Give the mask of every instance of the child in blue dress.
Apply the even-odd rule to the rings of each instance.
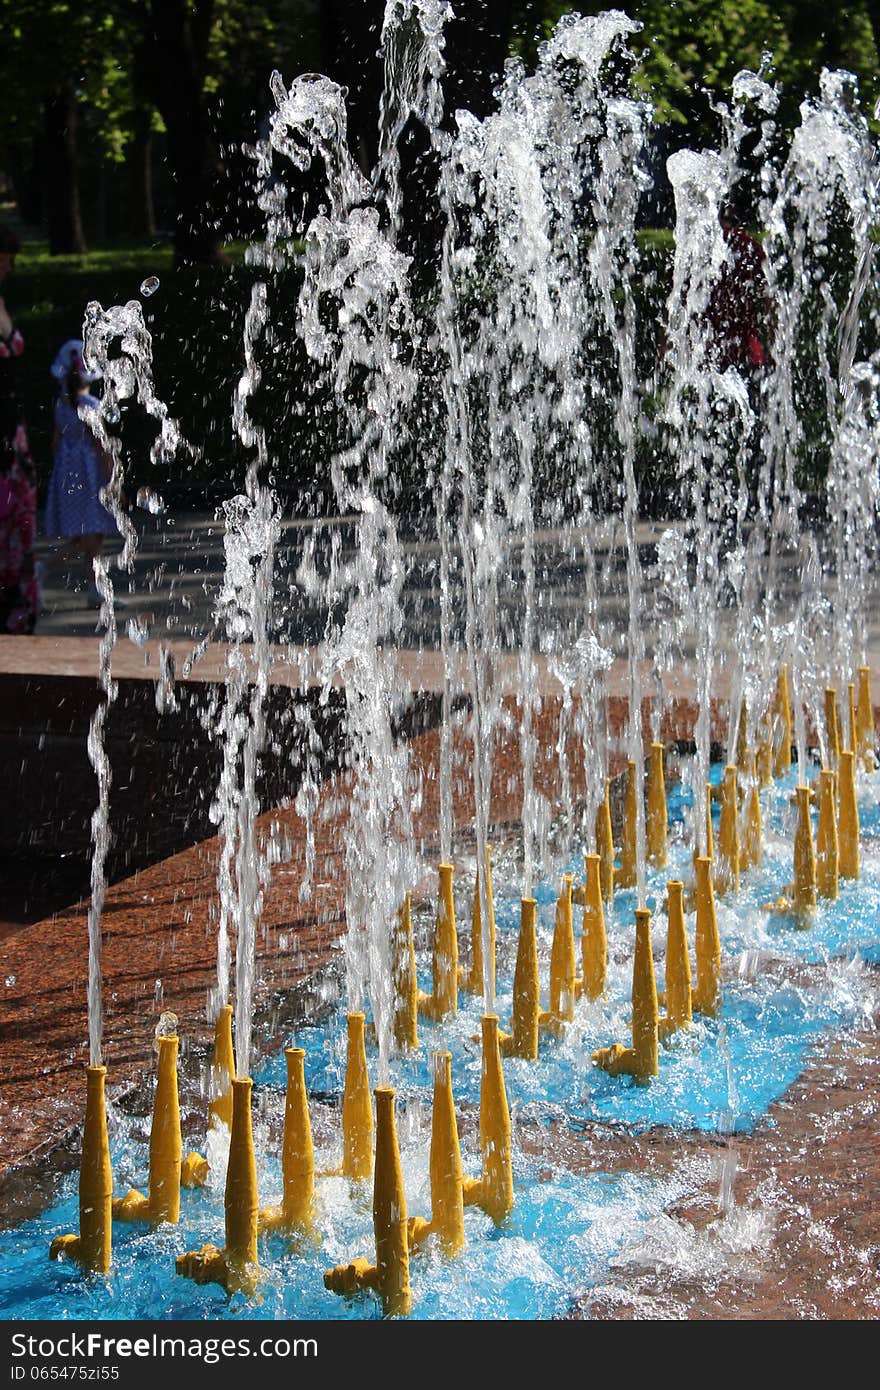
[[[89,391],[89,386],[101,373],[87,371],[83,362],[83,343],[71,339],[59,351],[50,371],[62,387],[54,406],[53,468],[49,482],[45,518],[46,536],[57,536],[67,541],[54,558],[52,568],[59,568],[78,552],[85,562],[90,591],[94,590],[93,560],[101,555],[105,537],[117,533],[116,521],[100,500],[99,491],[109,480],[111,463],[92,430],[87,414],[99,410],[99,401]]]

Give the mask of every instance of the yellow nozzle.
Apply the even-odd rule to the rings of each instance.
[[[714,891],[711,874],[711,861],[705,856],[698,856],[695,862],[696,884],[696,925],[695,944],[696,966],[696,986],[692,993],[692,1007],[694,1011],[709,1016],[715,1016],[720,1012],[722,999],[721,964],[721,948],[717,922]]]
[[[411,895],[407,892],[403,906],[399,910],[392,941],[392,973],[394,988],[393,1034],[398,1050],[403,1053],[416,1050],[418,1046],[418,986],[411,914]]]
[[[773,774],[773,754],[772,737],[769,731],[770,721],[766,718],[762,721],[763,735],[759,743],[756,758],[756,765],[759,789],[771,785]]]
[[[373,1144],[374,1122],[367,1067],[365,1041],[365,1015],[361,1012],[352,1012],[347,1015],[347,1061],[342,1107],[342,1136],[343,1152],[341,1172],[343,1176],[354,1181],[367,1181],[373,1172]]]
[[[858,718],[856,710],[855,683],[849,682],[847,687],[848,697],[848,733],[846,743],[841,742],[840,751],[848,751],[857,752],[858,744]]]
[[[521,901],[521,922],[513,986],[511,1034],[501,1036],[500,1045],[504,1056],[513,1056],[536,1061],[538,1054],[540,999],[536,930],[536,899],[528,898]]]
[[[474,893],[471,940],[471,964],[464,988],[470,993],[481,996],[484,991],[484,973],[480,892],[480,870],[478,864]],[[492,995],[494,999],[495,985],[495,969],[496,929],[492,881],[491,858],[491,845],[487,845],[485,871],[486,891],[489,913],[490,962],[490,978]]]
[[[835,772],[823,769],[820,774],[820,797],[816,849],[816,884],[818,895],[827,900],[837,900],[839,888],[839,848],[836,812]]]
[[[637,908],[635,912],[636,926],[636,938],[633,968],[632,1003],[632,1046],[628,1048],[619,1043],[592,1053],[594,1064],[613,1075],[630,1074],[639,1082],[645,1083],[658,1073],[658,1004],[650,932],[651,913],[646,909]]]
[[[705,857],[714,862],[714,840],[711,809],[714,789],[710,783],[705,783]],[[700,854],[699,844],[695,826],[695,841],[693,851],[693,862],[695,873],[697,860]]]
[[[664,770],[664,745],[660,742],[653,742],[651,748],[647,789],[646,828],[647,861],[655,868],[663,868],[667,862],[667,809]]]
[[[583,993],[591,1002],[599,999],[605,991],[607,962],[607,939],[600,878],[601,861],[598,855],[588,853],[585,857],[585,882],[582,933],[582,965]]]
[[[463,1189],[465,1205],[476,1205],[482,1208],[497,1225],[503,1224],[513,1209],[514,1199],[512,1168],[512,1133],[501,1059],[497,1015],[484,1015],[481,1021],[482,1035],[482,1064],[480,1106],[480,1133],[482,1168],[480,1180],[464,1179]]]
[[[840,728],[840,722],[838,710],[837,691],[834,687],[827,687],[824,692],[824,715],[829,764],[831,769],[836,769],[841,749]]]
[[[225,1195],[225,1246],[222,1251],[212,1244],[179,1256],[176,1262],[177,1273],[199,1284],[218,1283],[229,1293],[242,1292],[250,1296],[256,1291],[262,1276],[257,1260],[258,1190],[252,1128],[251,1099],[252,1080],[246,1077],[232,1080],[233,1110]]]
[[[776,721],[774,768],[774,776],[781,777],[788,773],[791,766],[792,725],[787,664],[783,663],[778,672],[774,710]]]
[[[106,1118],[105,1086],[106,1070],[105,1066],[88,1066],[86,1070],[86,1103],[79,1184],[79,1235],[69,1234],[53,1239],[50,1248],[50,1258],[66,1255],[87,1270],[104,1274],[110,1270],[112,1259],[112,1176]]]
[[[563,889],[557,900],[553,940],[551,948],[549,994],[549,1010],[539,1016],[540,1028],[557,1033],[562,1025],[573,1020],[575,999],[578,983],[576,979],[576,962],[572,910],[572,894],[573,876],[567,873],[563,878]]]
[[[875,751],[876,735],[870,683],[870,669],[866,664],[858,668],[858,695],[856,717],[857,751],[861,764],[866,771],[873,771],[876,765]]]
[[[282,1150],[283,1195],[281,1207],[266,1208],[260,1211],[260,1229],[279,1230],[295,1233],[309,1231],[313,1227],[315,1171],[314,1153],[304,1069],[305,1049],[291,1047],[285,1050],[287,1073],[286,1098]]]
[[[664,1036],[689,1025],[692,1020],[691,988],[692,984],[683,903],[683,883],[678,880],[667,882],[668,922],[666,957],[666,1017],[659,1022],[659,1032]]]
[[[634,760],[629,760],[627,766],[627,779],[625,797],[620,866],[616,873],[615,879],[616,885],[625,888],[636,886],[637,879],[637,799],[639,794],[638,777],[638,770]]]
[[[844,878],[858,879],[860,875],[859,820],[855,786],[855,758],[853,753],[846,751],[841,754],[839,772],[839,812],[838,829],[839,851],[839,875]]]
[[[741,704],[737,732],[735,758],[735,762],[739,771],[746,772],[750,767],[752,755],[749,750],[748,743],[748,714],[746,701],[744,699]]]
[[[232,1119],[232,1082],[236,1076],[232,1029],[233,1006],[227,1004],[220,1010],[215,1023],[215,1036],[211,1075],[211,1098],[209,1106],[209,1127],[220,1122],[231,1131]]]
[[[158,1071],[150,1143],[148,1195],[144,1196],[135,1190],[130,1190],[123,1198],[114,1200],[112,1210],[114,1219],[129,1221],[148,1221],[154,1225],[164,1222],[175,1224],[179,1221],[180,1189],[185,1177],[189,1186],[198,1185],[198,1176],[206,1173],[207,1163],[200,1155],[192,1154],[183,1163],[178,1087],[177,1063],[179,1043],[178,1036],[168,1035],[158,1039]]]
[[[814,912],[817,902],[816,862],[810,812],[811,791],[807,785],[799,785],[796,789],[797,806],[798,810],[794,840],[794,868],[792,898],[793,909],[796,916],[802,917]]]
[[[257,1265],[258,1194],[255,1157],[253,1141],[251,1107],[252,1081],[247,1077],[233,1080],[233,1118],[225,1195],[226,1249],[227,1260],[243,1268]]]
[[[715,885],[717,893],[737,892],[739,888],[740,856],[738,821],[739,810],[738,801],[737,771],[735,765],[728,765],[725,769],[722,787],[718,850],[715,862]]]
[[[615,872],[613,838],[610,805],[610,781],[606,777],[604,796],[597,809],[595,827],[596,851],[600,861],[600,881],[603,901],[610,904],[613,900]]]
[[[751,763],[751,782],[745,805],[744,832],[740,852],[740,866],[743,871],[759,866],[762,861],[762,838],[763,830],[756,756],[752,754]]]
[[[149,1195],[151,1221],[176,1223],[179,1219],[181,1185],[197,1186],[200,1174],[203,1182],[207,1167],[206,1161],[198,1154],[190,1154],[183,1159],[178,1090],[178,1037],[172,1036],[158,1038],[158,1074],[150,1148]]]
[[[431,995],[419,994],[419,1010],[435,1021],[441,1021],[451,1014],[456,1014],[458,1006],[458,981],[459,965],[457,936],[453,894],[453,865],[439,865],[438,905],[435,929],[432,966],[433,976],[433,991]]]
[[[409,1222],[410,1247],[421,1242],[430,1235],[436,1235],[443,1252],[450,1258],[457,1256],[465,1246],[463,1184],[462,1166],[451,1079],[451,1052],[445,1051],[432,1054],[432,1065],[434,1081],[430,1159],[431,1221],[415,1218]]]
[[[377,1262],[372,1266],[362,1257],[327,1271],[324,1276],[325,1287],[332,1292],[349,1295],[366,1288],[374,1289],[380,1297],[384,1316],[407,1316],[411,1310],[407,1210],[394,1113],[395,1090],[388,1086],[375,1088],[376,1112],[376,1156],[374,1182],[373,1215]]]

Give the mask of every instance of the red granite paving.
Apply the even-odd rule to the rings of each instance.
[[[875,1028],[834,1041],[770,1109],[752,1133],[728,1137],[658,1130],[636,1141],[624,1135],[592,1132],[576,1144],[557,1129],[544,1140],[546,1161],[577,1170],[601,1165],[668,1173],[684,1160],[701,1160],[711,1176],[664,1216],[676,1229],[676,1237],[615,1266],[613,1279],[580,1300],[580,1316],[604,1319],[876,1319],[880,1314],[880,1205],[876,1200],[880,1170],[880,1010],[875,1010]],[[721,1169],[726,1164],[732,1174],[732,1204],[725,1208],[721,1198]]]

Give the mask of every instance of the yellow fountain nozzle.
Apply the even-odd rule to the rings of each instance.
[[[431,995],[419,994],[418,1009],[434,1021],[443,1021],[447,1016],[457,1014],[458,997],[459,958],[453,891],[453,878],[454,870],[452,864],[441,864],[438,868],[438,903],[432,957],[433,990]]]
[[[748,741],[748,711],[746,702],[744,699],[741,703],[737,730],[735,762],[738,769],[744,772],[748,769],[752,755],[749,750]]]
[[[740,854],[740,868],[745,870],[759,866],[762,861],[762,847],[763,829],[756,755],[751,756],[751,784],[746,798],[744,831]]]
[[[709,1016],[715,1016],[720,1012],[722,999],[721,962],[721,948],[711,871],[711,860],[705,856],[698,856],[695,861],[696,885],[696,935],[695,944],[696,966],[696,984],[692,994],[692,1006],[694,1011]]]
[[[717,893],[737,892],[739,888],[740,856],[738,821],[739,813],[737,770],[732,764],[725,768],[722,788],[718,846],[715,869],[715,884]]]
[[[792,724],[787,663],[783,664],[778,671],[774,711],[776,723],[774,766],[774,773],[778,778],[790,772],[791,765]]]
[[[651,912],[644,908],[637,908],[635,912],[636,928],[636,939],[633,972],[632,1001],[632,1031],[633,1047],[638,1068],[637,1076],[645,1079],[658,1073],[658,1006],[650,930]]]
[[[258,1195],[251,1112],[252,1082],[250,1077],[237,1078],[233,1082],[233,1118],[225,1193],[226,1247],[227,1258],[243,1266],[257,1266]]]
[[[715,789],[708,781],[705,785],[705,855],[710,861],[714,861],[714,855],[715,851],[711,810],[713,797],[715,793]],[[700,854],[699,840],[695,827],[695,841],[693,853],[694,866]]]
[[[680,881],[675,880],[667,882],[668,922],[666,958],[666,1018],[660,1021],[660,1032],[664,1036],[687,1026],[692,1022],[692,982],[684,913],[683,896],[684,884]]]
[[[464,1203],[481,1207],[497,1225],[503,1224],[513,1209],[514,1197],[512,1166],[512,1132],[501,1058],[498,1019],[496,1015],[483,1015],[481,1022],[482,1048],[482,1065],[480,1103],[480,1136],[482,1163],[480,1180],[465,1179],[463,1186]]]
[[[824,711],[826,738],[830,762],[832,768],[836,767],[841,749],[840,738],[840,723],[838,709],[837,689],[833,687],[826,687],[824,693]]]
[[[263,1209],[260,1213],[260,1229],[283,1231],[294,1234],[308,1232],[313,1228],[315,1171],[314,1152],[304,1068],[305,1052],[303,1048],[289,1047],[285,1052],[287,1075],[285,1111],[282,1150],[283,1197],[280,1207]]]
[[[756,767],[759,787],[765,787],[771,785],[773,777],[773,755],[772,736],[768,729],[769,720],[763,721],[763,736],[758,746],[756,757]]]
[[[615,884],[624,888],[636,886],[637,878],[637,830],[639,786],[638,771],[635,761],[630,759],[627,764],[627,779],[625,796],[621,851],[621,862],[615,876]]]
[[[418,1047],[418,987],[411,913],[411,894],[407,893],[403,904],[399,911],[392,942],[392,974],[394,989],[393,1033],[397,1048],[402,1052],[416,1051]]]
[[[209,1106],[209,1125],[221,1124],[231,1131],[232,1119],[232,1082],[236,1074],[232,1029],[233,1008],[229,1003],[220,1008],[215,1024],[215,1035],[211,1074],[211,1098]]]
[[[179,1042],[177,1036],[166,1036],[158,1039],[159,1058],[157,1084],[150,1144],[150,1175],[149,1184],[150,1218],[155,1223],[161,1222],[178,1223],[180,1208],[180,1186],[182,1159],[182,1145],[178,1089],[177,1064]]]
[[[572,900],[573,875],[567,873],[563,878],[563,888],[557,901],[553,940],[551,949],[549,993],[549,1010],[539,1016],[540,1027],[552,1032],[559,1032],[565,1025],[573,1020],[575,999],[579,983],[576,978],[576,956],[573,927]]]
[[[105,1090],[106,1068],[102,1065],[91,1065],[86,1068],[86,1102],[79,1184],[79,1235],[70,1234],[55,1238],[50,1245],[50,1259],[66,1255],[87,1270],[104,1274],[110,1270],[112,1259],[112,1194],[113,1180],[107,1131]]]
[[[460,1149],[451,1078],[451,1053],[446,1051],[432,1053],[432,1069],[434,1082],[430,1166],[430,1179],[432,1214],[429,1222],[416,1217],[409,1222],[410,1246],[420,1243],[430,1235],[435,1235],[445,1255],[454,1259],[465,1246],[463,1180]]]
[[[804,917],[815,910],[817,902],[816,864],[810,812],[811,789],[805,785],[799,785],[796,790],[798,813],[795,832],[794,851],[793,909],[796,916]]]
[[[205,1179],[208,1161],[194,1153],[183,1159],[177,1071],[179,1040],[176,1035],[165,1035],[157,1039],[158,1069],[150,1142],[148,1194],[145,1198],[133,1188],[124,1197],[113,1201],[113,1217],[118,1220],[176,1224],[179,1219],[181,1186],[195,1186]]]
[[[407,1316],[411,1310],[407,1209],[394,1114],[394,1088],[380,1085],[374,1092],[376,1107],[376,1156],[374,1182],[373,1215],[377,1262],[371,1266],[363,1256],[327,1271],[324,1276],[325,1287],[332,1292],[350,1295],[367,1288],[375,1290],[381,1298],[384,1316]]]
[[[365,1014],[359,1011],[352,1011],[347,1016],[347,1054],[346,1073],[342,1107],[342,1140],[343,1144],[342,1175],[353,1181],[367,1181],[373,1172],[373,1143],[374,1127],[372,1103],[367,1069],[365,1035]]]
[[[838,829],[839,849],[839,877],[858,880],[860,874],[859,819],[855,783],[855,756],[852,752],[846,751],[841,754],[838,777],[839,795]]]
[[[613,899],[615,874],[613,838],[610,804],[610,780],[606,777],[604,795],[597,809],[595,826],[596,851],[600,861],[600,875],[602,898],[605,903],[611,903]]]
[[[831,901],[837,900],[839,891],[839,844],[836,814],[835,772],[823,769],[820,774],[820,797],[816,847],[816,885],[818,894],[821,898]]]
[[[257,1239],[259,1212],[256,1164],[253,1141],[251,1102],[252,1082],[249,1077],[237,1077],[232,1081],[233,1111],[225,1195],[225,1245],[222,1251],[210,1242],[197,1251],[188,1252],[178,1257],[176,1263],[177,1273],[199,1284],[217,1283],[229,1293],[238,1292],[253,1296],[263,1277],[257,1258]]]
[[[374,1092],[376,1104],[376,1157],[374,1183],[373,1213],[377,1259],[377,1287],[386,1316],[407,1316],[411,1310],[407,1228],[407,1209],[394,1112],[395,1090],[389,1086],[377,1086]]]
[[[646,825],[646,845],[648,862],[655,868],[661,868],[666,865],[668,856],[667,841],[668,821],[664,769],[664,758],[665,748],[663,742],[654,742],[651,746],[647,792]]]
[[[482,875],[478,865],[474,891],[471,940],[471,967],[466,979],[465,987],[468,992],[477,995],[484,994],[484,970],[481,895],[480,891]],[[491,861],[492,846],[487,844],[486,849],[485,876],[485,888],[488,908],[489,924],[489,980],[492,996],[494,998],[495,986],[496,927],[495,919]]]
[[[514,977],[511,1034],[501,1036],[500,1043],[503,1055],[536,1060],[538,1055],[540,999],[536,922],[536,899],[528,898],[521,901],[521,921]]]
[[[650,930],[651,913],[647,909],[637,908],[635,912],[636,928],[636,940],[633,967],[632,1004],[632,1046],[628,1048],[618,1043],[593,1053],[592,1058],[596,1065],[613,1075],[626,1074],[633,1076],[638,1083],[645,1083],[658,1073],[658,1005]]]
[[[856,710],[856,721],[857,741],[854,747],[864,771],[874,771],[876,764],[875,748],[876,733],[870,682],[870,666],[863,665],[858,668],[858,696]]]
[[[599,999],[605,991],[607,964],[607,936],[601,888],[601,866],[600,855],[588,853],[585,857],[585,881],[582,932],[582,992],[591,1002]]]

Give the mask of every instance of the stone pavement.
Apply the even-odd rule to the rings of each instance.
[[[139,536],[132,575],[110,571],[121,604],[117,619],[121,636],[130,628],[138,640],[222,642],[225,635],[216,624],[215,610],[224,570],[223,523],[212,513],[151,514],[135,508],[129,514]],[[624,539],[620,520],[611,518],[586,531],[537,529],[535,539],[536,589],[541,596],[538,635],[542,650],[551,629],[563,634],[580,631],[584,602],[583,545],[591,543],[599,578],[598,624],[614,655],[622,657],[628,623]],[[285,518],[277,551],[275,619],[271,637],[276,644],[309,647],[322,641],[327,610],[293,589],[293,578],[308,546],[319,574],[327,561],[331,544],[338,544],[343,558],[351,554],[356,536],[352,517],[319,519]],[[404,519],[400,533],[407,573],[402,592],[403,627],[397,645],[417,652],[439,648],[440,598],[440,544],[435,536],[414,535]],[[98,610],[90,604],[81,564],[60,575],[48,570],[55,543],[39,538],[36,553],[44,568],[43,610],[36,629],[38,636],[93,637],[98,627]],[[650,659],[663,607],[657,568],[657,541],[675,522],[640,522],[636,531],[643,570],[643,602],[646,655]],[[521,544],[507,553],[499,589],[499,622],[503,644],[516,650],[521,629],[524,586]],[[869,664],[880,670],[880,586],[875,584],[870,603]],[[781,566],[784,599],[792,611],[798,595],[800,567],[796,557],[788,557]],[[464,602],[459,580],[453,576],[452,599],[456,640],[463,641]],[[721,652],[731,649],[730,609],[722,609],[718,615]],[[108,543],[107,555],[119,554],[119,540]]]

